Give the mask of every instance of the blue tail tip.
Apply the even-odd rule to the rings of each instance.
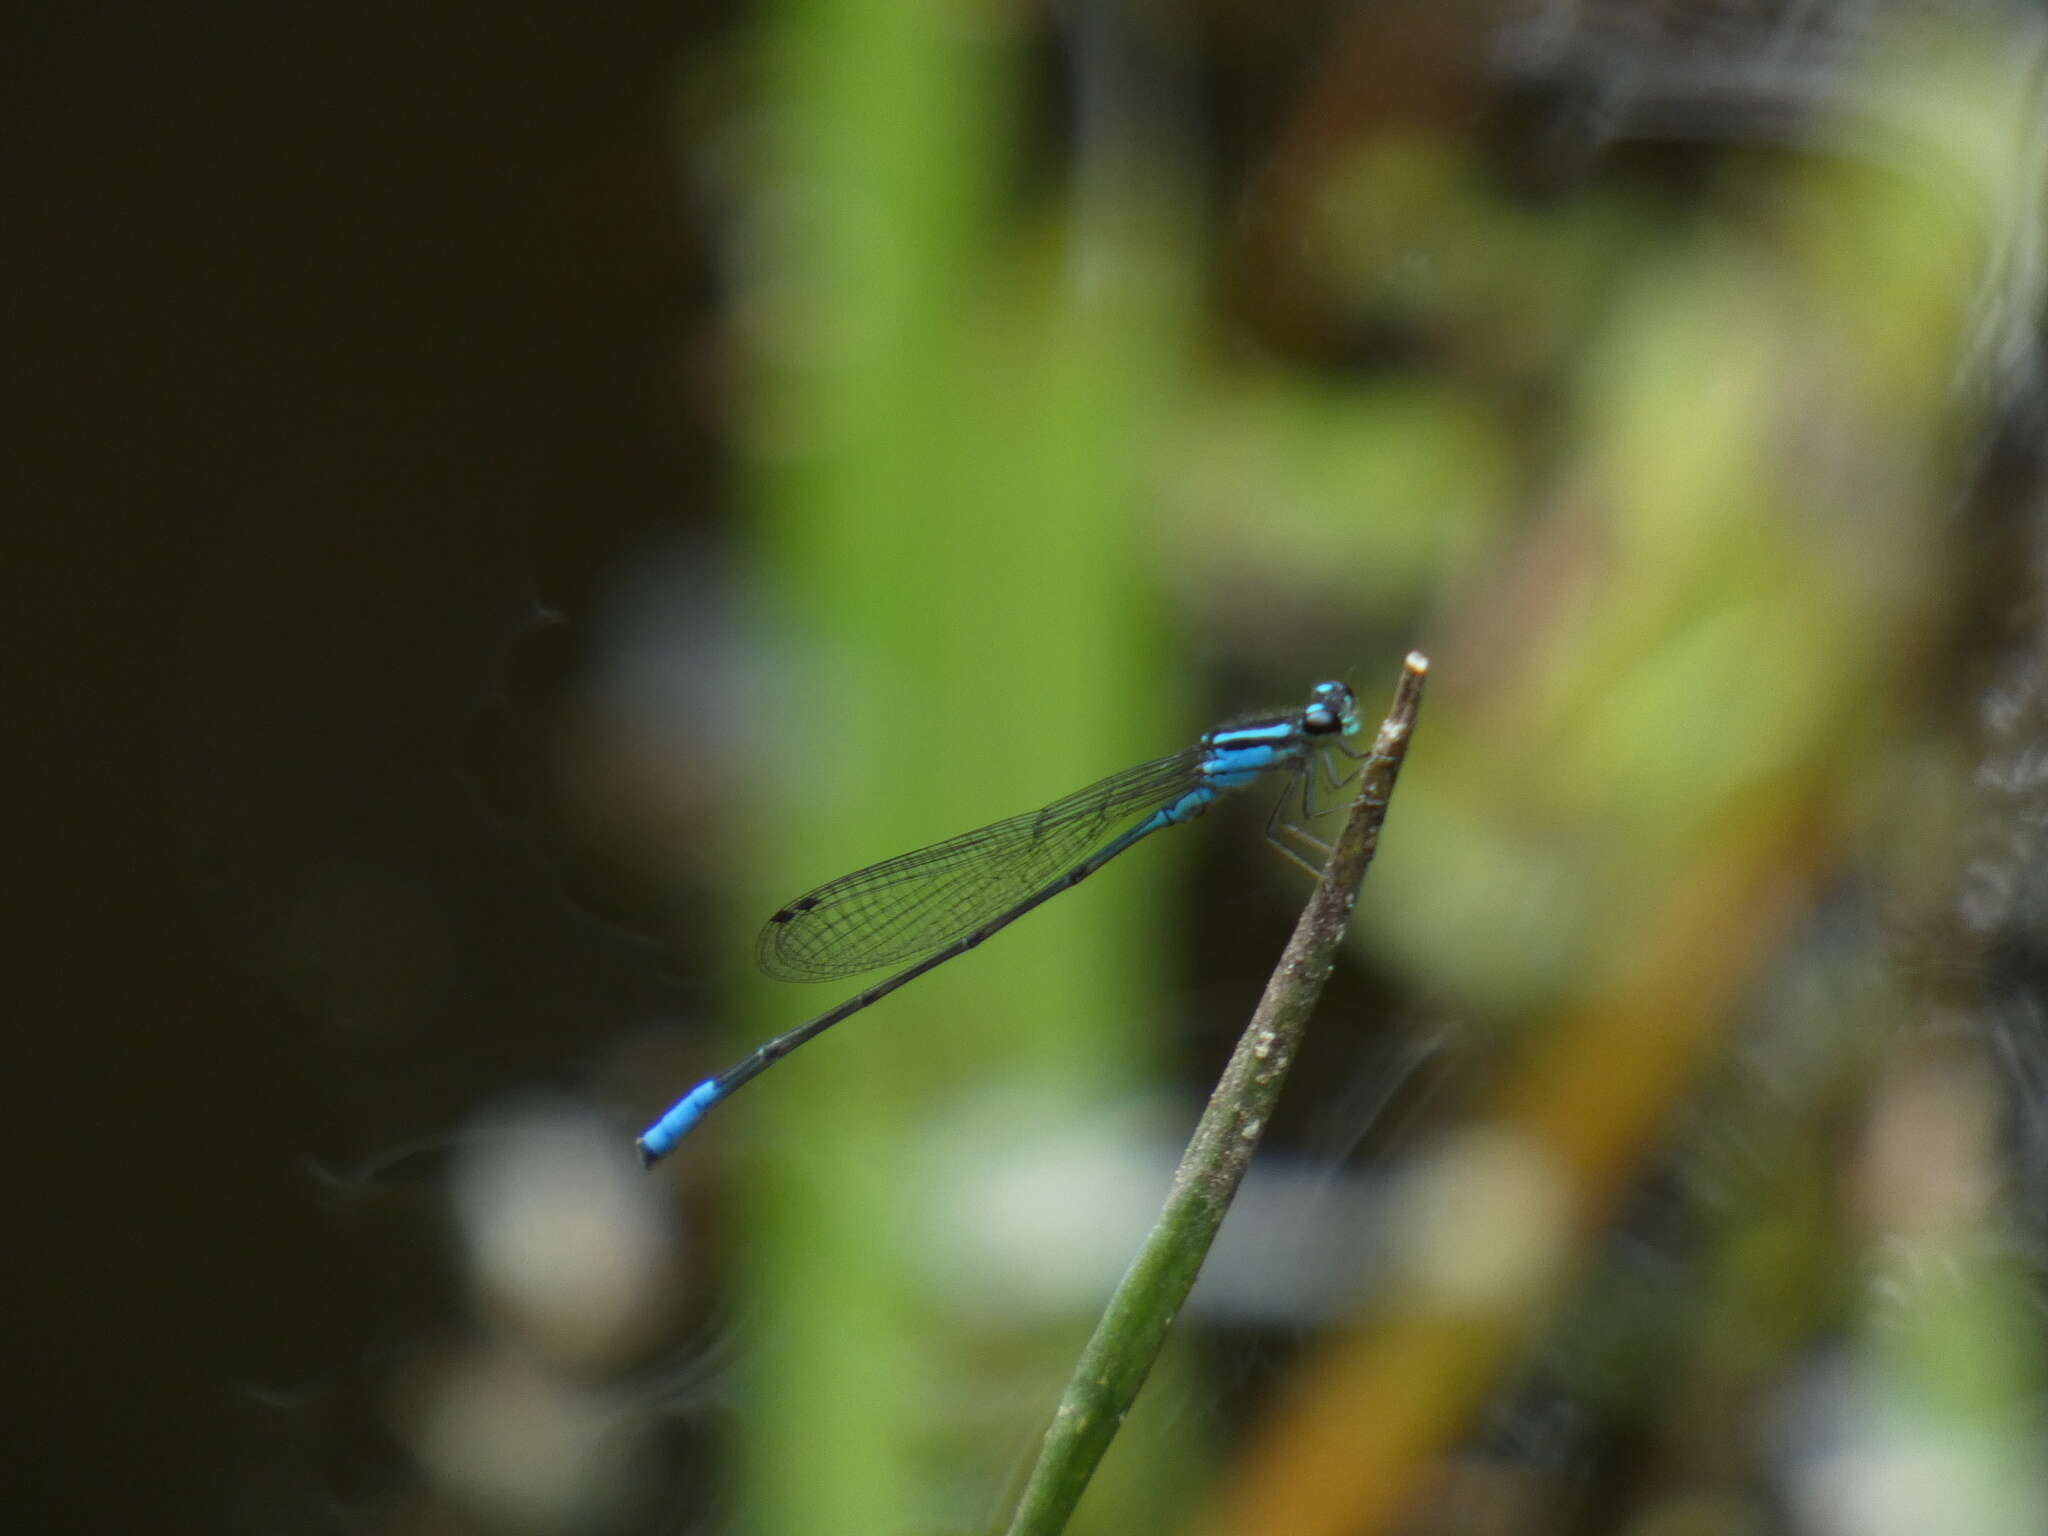
[[[699,1084],[667,1111],[637,1139],[636,1146],[644,1168],[649,1168],[672,1151],[683,1136],[695,1126],[705,1113],[726,1091],[717,1078]]]

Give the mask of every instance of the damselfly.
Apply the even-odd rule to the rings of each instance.
[[[668,1154],[711,1108],[793,1050],[916,978],[971,949],[1046,901],[1077,884],[1151,833],[1198,817],[1219,797],[1277,771],[1299,782],[1306,812],[1318,764],[1335,788],[1343,784],[1321,749],[1330,746],[1355,761],[1365,756],[1345,744],[1360,729],[1352,691],[1341,682],[1323,682],[1299,712],[1244,721],[1210,731],[1187,749],[1110,776],[1044,807],[858,870],[814,889],[774,913],[760,934],[756,955],[763,970],[780,980],[836,980],[890,964],[915,963],[809,1021],[770,1040],[731,1068],[699,1084],[663,1114],[637,1141],[647,1166]],[[1279,839],[1281,813],[1292,793],[1277,803],[1267,833],[1296,862],[1307,862]],[[1286,827],[1312,845],[1324,846],[1303,828]],[[1115,831],[1118,824],[1142,811],[1141,818]]]

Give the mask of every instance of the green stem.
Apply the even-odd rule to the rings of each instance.
[[[1428,663],[1420,653],[1409,653],[1394,700],[1361,773],[1361,787],[1346,826],[1181,1161],[1160,1218],[1110,1300],[1063,1395],[1008,1531],[1008,1536],[1058,1536],[1147,1377],[1192,1286],[1274,1108],[1317,999],[1330,973],[1379,835],[1417,713]]]

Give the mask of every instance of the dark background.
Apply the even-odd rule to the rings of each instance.
[[[330,1400],[386,1304],[435,1267],[435,1255],[372,1250],[311,1193],[317,1173],[443,1127],[492,1084],[545,1084],[572,1068],[567,1000],[655,984],[597,924],[576,922],[542,866],[485,816],[464,770],[465,735],[542,593],[572,609],[637,522],[694,519],[717,467],[646,402],[704,282],[674,213],[666,118],[674,59],[725,20],[715,8],[115,6],[40,13],[7,47],[11,298],[10,640],[19,846],[40,852],[16,869],[23,910],[10,1052],[18,1219],[11,1223],[9,1502],[22,1529],[219,1529],[225,1503],[272,1477],[296,1498],[335,1481],[289,1460],[322,1454],[320,1433],[280,1431],[295,1393]],[[293,908],[307,901],[360,906],[359,955],[303,957],[306,987],[360,986],[367,1011],[417,996],[435,1028],[339,1042],[275,979]]]

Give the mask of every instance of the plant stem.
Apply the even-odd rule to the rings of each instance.
[[[1328,864],[1191,1139],[1159,1218],[1112,1297],[1062,1397],[1011,1524],[1007,1536],[1055,1536],[1061,1532],[1162,1349],[1167,1332],[1190,1290],[1268,1122],[1320,991],[1326,982],[1373,854],[1418,710],[1429,663],[1419,652],[1410,652],[1391,707],[1361,772],[1358,796]]]

